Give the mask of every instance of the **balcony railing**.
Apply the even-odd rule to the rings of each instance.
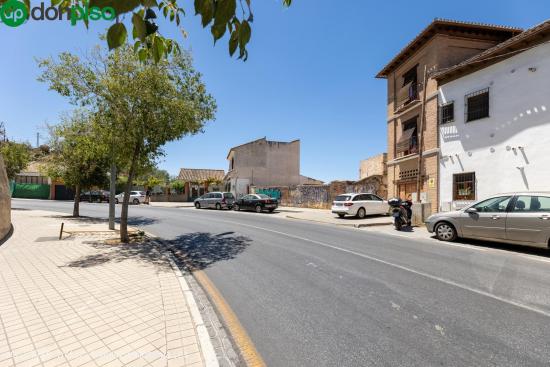
[[[411,103],[419,100],[420,91],[422,86],[418,83],[409,83],[398,90],[396,97],[395,106],[395,110],[397,111],[402,109]]]

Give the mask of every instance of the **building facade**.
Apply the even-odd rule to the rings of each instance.
[[[375,156],[368,158],[364,160],[360,161],[359,176],[359,180],[361,180],[373,176],[385,176],[387,173],[387,153],[382,153]]]
[[[265,137],[230,149],[227,158],[229,167],[229,171],[225,177],[226,185],[226,189],[239,196],[249,193],[251,186],[290,186],[299,185],[302,180],[300,173],[300,140],[288,142],[268,141]]]
[[[516,191],[550,191],[550,169],[548,165],[550,154],[550,43],[550,21],[547,21],[459,65],[435,75],[439,83],[440,123],[440,210],[445,211],[461,208],[467,204],[494,194]]]
[[[387,160],[388,172],[388,197],[398,197],[405,198],[411,196],[413,200],[431,204],[432,211],[437,211],[439,207],[438,188],[439,149],[438,128],[438,82],[431,75],[437,71],[451,67],[500,43],[521,33],[521,29],[489,25],[436,19],[412,41],[380,71],[377,77],[387,79],[387,137],[388,145]],[[424,86],[424,75],[427,81]]]
[[[182,201],[191,201],[208,192],[219,191],[223,190],[223,181],[225,174],[225,170],[208,169],[181,168],[178,177],[180,181],[184,182],[184,186],[180,195],[183,196]]]

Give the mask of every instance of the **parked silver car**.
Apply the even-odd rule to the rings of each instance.
[[[431,216],[427,219],[426,224],[428,231],[436,234],[437,238],[443,241],[452,241],[459,237],[526,245],[548,248],[550,239],[550,192],[522,192],[496,195],[458,211],[438,213]]]
[[[197,209],[206,208],[214,208],[219,210],[224,209],[231,209],[233,205],[234,201],[234,196],[232,193],[224,192],[212,192],[204,195],[194,200],[194,204]]]

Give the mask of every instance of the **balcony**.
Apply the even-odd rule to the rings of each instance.
[[[397,92],[395,103],[395,113],[403,109],[412,103],[419,100],[419,97],[421,88],[421,84],[414,82],[412,82],[400,88]]]
[[[396,147],[396,157],[394,158],[399,158],[418,153],[419,152],[418,147],[418,142],[417,129],[413,128],[408,130],[405,130],[400,138],[397,142]]]

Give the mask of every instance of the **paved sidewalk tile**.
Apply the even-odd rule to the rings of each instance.
[[[60,224],[64,221],[66,229],[85,231],[106,230],[106,224],[92,221],[76,221],[43,211],[14,210],[12,214],[15,231],[12,237],[0,247],[0,366],[171,366],[204,365],[198,339],[187,302],[169,262],[149,244],[109,245],[104,242],[112,233],[86,232],[76,233],[63,240],[58,240]]]

